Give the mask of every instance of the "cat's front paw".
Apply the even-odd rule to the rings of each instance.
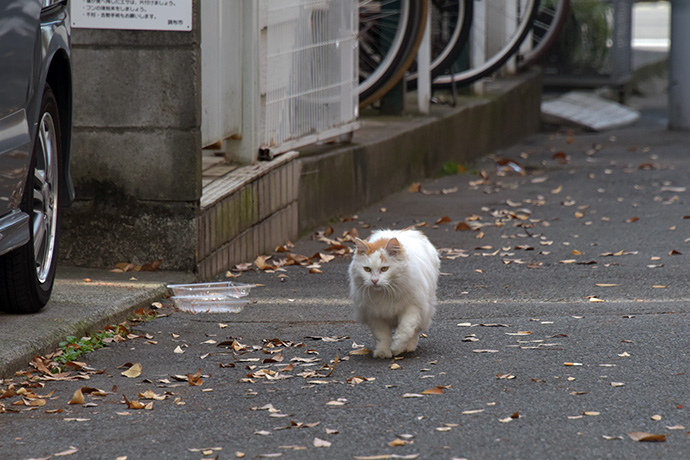
[[[416,336],[415,339],[408,342],[404,344],[396,344],[394,343],[391,347],[391,351],[393,356],[397,356],[407,352],[411,352],[415,351],[417,344]]]
[[[390,358],[392,357],[392,353],[390,349],[376,348],[373,353],[373,357],[376,358]]]
[[[404,346],[400,347],[393,347],[391,348],[391,352],[393,356],[397,356],[410,351],[414,351],[414,349],[410,350],[409,350]]]

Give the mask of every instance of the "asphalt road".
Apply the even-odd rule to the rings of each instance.
[[[321,263],[317,274],[302,266],[288,266],[273,272],[247,271],[237,281],[261,284],[251,294],[252,303],[239,314],[190,315],[163,308],[161,318],[138,325],[132,338],[89,354],[83,360],[90,370],[72,371],[65,381],[42,381],[40,372],[31,373],[43,387],[28,388],[35,393],[0,398],[7,412],[0,415],[0,448],[3,458],[163,459],[238,458],[332,459],[368,458],[473,459],[523,459],[548,458],[685,459],[690,448],[690,394],[688,346],[690,222],[687,187],[689,167],[688,134],[665,131],[657,108],[637,126],[600,134],[565,131],[541,134],[468,167],[465,173],[423,181],[419,192],[402,191],[344,221],[333,222],[332,240],[355,228],[361,237],[378,227],[403,228],[417,223],[443,254],[437,316],[416,352],[397,359],[378,360],[351,352],[373,345],[368,330],[353,321],[347,294],[347,255]],[[328,254],[327,243],[306,235],[290,250],[298,255]],[[526,174],[498,173],[497,160],[512,159]],[[630,432],[663,435],[663,442],[633,441]],[[141,374],[131,378],[123,375],[130,363],[141,363]],[[131,409],[125,400],[151,404],[150,409]],[[68,404],[78,389],[85,393],[84,403]],[[474,230],[454,230],[462,221]],[[6,396],[11,382],[4,381],[0,388]],[[15,393],[24,378],[14,377]],[[281,252],[268,261],[286,257]]]

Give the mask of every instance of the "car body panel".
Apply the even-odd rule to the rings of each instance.
[[[29,240],[29,230],[26,219],[18,218],[18,214],[24,214],[19,208],[28,173],[37,132],[41,100],[45,83],[50,82],[62,103],[60,109],[63,120],[63,179],[61,183],[66,190],[61,192],[62,204],[69,204],[74,197],[74,190],[69,171],[69,150],[71,135],[72,86],[69,62],[70,57],[69,24],[66,1],[56,0],[0,0],[0,256]]]

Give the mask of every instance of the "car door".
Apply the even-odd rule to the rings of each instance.
[[[18,206],[21,198],[30,157],[31,142],[30,127],[31,121],[27,119],[27,106],[32,99],[35,91],[34,84],[37,75],[39,63],[35,62],[40,41],[40,20],[41,0],[0,0],[0,219]]]

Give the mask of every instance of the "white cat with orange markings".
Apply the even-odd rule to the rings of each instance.
[[[370,328],[376,344],[373,356],[379,358],[387,358],[415,350],[420,332],[429,328],[436,304],[436,291],[440,267],[439,253],[424,234],[414,229],[399,230],[378,230],[366,240],[356,239],[356,252],[349,267],[350,297],[354,303],[357,320]]]

